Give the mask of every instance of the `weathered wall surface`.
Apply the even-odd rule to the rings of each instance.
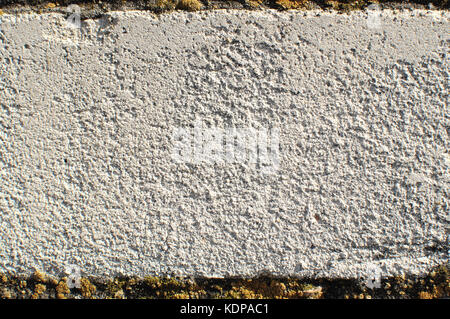
[[[364,12],[355,12],[349,15],[284,12],[217,11],[196,13],[175,13],[159,16],[134,12],[116,12],[98,20],[85,20],[79,28],[69,28],[62,14],[0,16],[0,243],[0,271],[27,273],[35,267],[56,274],[68,264],[76,264],[86,273],[100,275],[125,274],[166,274],[219,276],[238,275],[253,276],[263,272],[279,275],[354,277],[376,264],[385,274],[420,273],[447,260],[449,138],[448,93],[449,13],[416,11],[396,14],[385,10],[373,26]],[[250,157],[219,161],[217,155],[205,163],[206,154],[196,151],[175,161],[173,153],[182,144],[173,138],[176,128],[193,128],[195,123],[203,124],[187,142],[205,141],[210,128],[253,128],[260,134],[264,129],[279,130],[279,142],[272,143],[272,169],[264,169],[262,148],[253,149],[251,145],[235,146]]]

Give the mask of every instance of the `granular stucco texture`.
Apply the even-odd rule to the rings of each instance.
[[[368,13],[268,12],[233,11],[177,12],[157,16],[146,12],[111,12],[100,19],[82,21],[81,28],[69,28],[62,14],[1,15],[0,37],[0,272],[30,274],[35,268],[57,275],[69,264],[77,265],[88,275],[170,275],[215,277],[271,275],[355,278],[378,267],[385,276],[403,273],[420,274],[447,261],[449,139],[448,80],[449,12],[382,12],[378,27],[368,24]],[[210,128],[279,128],[279,168],[269,173],[250,163],[189,163],[172,159],[175,127],[193,127],[196,120]]]

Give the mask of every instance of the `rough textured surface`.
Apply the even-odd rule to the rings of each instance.
[[[89,275],[134,275],[167,274],[202,276],[253,276],[259,274],[338,277],[355,277],[377,264],[386,276],[403,272],[418,274],[447,261],[448,171],[448,13],[418,11],[394,14],[384,10],[380,29],[367,28],[367,14],[359,12],[348,15],[305,13],[222,11],[195,13],[175,13],[159,16],[134,12],[113,12],[101,19],[84,21],[81,30],[67,28],[62,14],[1,15],[0,31],[0,271],[30,273],[34,267],[56,275],[68,264],[76,264]],[[180,164],[171,159],[173,128],[193,125],[196,118],[213,127],[276,127],[280,129],[280,169],[269,176],[249,164]]]
[[[330,8],[342,10],[348,10],[364,8],[371,4],[376,3],[389,7],[404,8],[448,8],[449,4],[448,0],[431,0],[427,1],[419,0],[187,0],[192,1],[200,2],[203,9],[240,9],[245,8],[249,9],[262,8],[288,9],[301,8]],[[170,9],[171,6],[186,0],[83,0],[59,0],[54,2],[47,0],[0,0],[0,8],[23,10],[31,9],[34,10],[44,10],[57,7],[68,6],[74,4],[80,4],[84,9],[105,10],[127,10],[127,9],[164,11]]]
[[[149,276],[144,278],[130,277],[109,278],[97,277],[81,278],[79,288],[70,287],[68,278],[56,278],[37,271],[29,277],[22,276],[16,277],[0,274],[0,299],[49,299],[55,298],[62,299],[97,298],[108,299],[112,298],[123,299],[162,298],[189,299],[257,299],[261,298],[280,299],[296,299],[300,298],[317,299],[322,298],[373,299],[441,299],[450,297],[450,279],[448,267],[440,266],[426,275],[386,277],[382,279],[379,288],[373,289],[366,286],[364,282],[357,279],[312,279],[259,277],[246,279],[240,278],[171,278]]]

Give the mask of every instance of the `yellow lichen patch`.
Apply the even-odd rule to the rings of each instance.
[[[145,281],[148,286],[153,289],[159,289],[161,288],[169,290],[180,289],[184,289],[186,286],[186,284],[180,281],[175,278],[162,278],[150,276],[149,276],[145,278]]]
[[[55,289],[56,291],[56,297],[59,299],[65,299],[67,294],[71,293],[70,292],[70,290],[66,282],[65,278],[63,278],[56,287]]]
[[[37,284],[36,283],[35,288],[33,295],[30,297],[33,299],[37,299],[42,293],[46,291],[46,286],[42,284]]]
[[[176,8],[178,9],[190,11],[197,11],[201,9],[202,7],[202,3],[198,0],[180,0],[178,3]]]
[[[123,299],[124,297],[124,293],[122,289],[118,290],[114,295],[114,298],[117,299]]]
[[[0,15],[3,15],[4,13],[2,9],[0,9]]]
[[[22,289],[27,287],[27,281],[23,280],[19,281],[19,287],[22,288]]]
[[[51,3],[47,3],[45,7],[46,8],[55,8],[56,6],[56,4],[54,3],[49,2]]]
[[[234,286],[231,290],[226,292],[225,294],[225,298],[238,299],[260,299],[264,298],[262,295],[252,290],[245,287],[238,287]]]
[[[304,8],[308,1],[306,0],[276,0],[276,3],[284,9],[295,9]]]
[[[47,283],[48,283],[54,286],[58,285],[59,281],[57,279],[53,278],[47,278]]]
[[[157,10],[158,11],[170,11],[175,9],[177,5],[177,1],[175,0],[157,0],[157,1],[153,9]]]
[[[159,278],[151,276],[147,276],[149,277],[145,277],[144,280],[146,283],[148,285],[153,288],[158,288]]]
[[[420,293],[419,291],[418,297],[419,295],[419,299],[433,299],[433,295],[431,293],[423,291],[421,291]]]
[[[95,292],[96,291],[96,287],[86,278],[81,278],[80,281],[80,287],[82,296],[86,298],[91,298]]]
[[[263,0],[250,0],[247,2],[250,7],[255,8],[259,7],[262,4]]]
[[[189,296],[189,298],[196,299],[200,299],[206,297],[206,291],[202,289],[195,291],[187,291],[187,293]]]
[[[38,282],[42,282],[42,283],[46,282],[47,278],[47,277],[44,273],[39,271],[40,270],[36,270],[33,275],[33,279],[37,281]]]
[[[191,298],[189,294],[185,293],[176,293],[172,294],[168,293],[168,294],[164,296],[165,298],[170,299],[189,299]]]
[[[132,278],[128,281],[128,285],[131,286],[133,286],[137,284],[138,283],[138,279],[136,278]]]
[[[332,9],[342,11],[348,11],[360,9],[367,5],[367,1],[353,0],[348,1],[334,0],[326,0],[325,3],[326,5],[331,6]],[[376,2],[378,1],[374,0],[369,3],[378,3]]]
[[[291,280],[284,282],[278,280],[250,279],[246,279],[233,283],[232,289],[224,293],[224,298],[235,298],[254,299],[273,298],[277,299],[296,298],[322,298],[322,288],[310,285],[304,285],[295,280]]]
[[[172,277],[168,278],[166,277],[164,278],[149,276],[144,278],[144,282],[149,289],[159,298],[175,299],[200,298],[205,298],[207,295],[206,291],[196,283],[189,280],[180,280],[176,278]]]
[[[2,298],[6,299],[10,299],[12,296],[10,292],[7,288],[3,288],[5,289],[2,289],[0,296]]]
[[[50,276],[37,272],[28,278],[0,274],[0,298],[127,298],[174,298],[178,299],[229,298],[336,298],[356,299],[385,298],[418,298],[425,299],[444,298],[450,296],[450,289],[449,268],[444,266],[422,277],[407,275],[386,278],[379,290],[373,290],[360,286],[360,282],[349,280],[341,280],[319,279],[312,281],[306,278],[281,278],[259,277],[251,279],[204,278],[152,277],[141,278],[137,277],[128,278],[122,277],[113,278],[109,280],[91,277],[80,279],[80,289],[70,290],[67,284],[67,278],[63,278],[59,281]]]
[[[120,278],[116,278],[113,280],[109,281],[107,285],[108,289],[108,293],[112,296],[116,296],[115,295],[117,292],[122,290],[123,288],[127,283],[128,282],[124,279]]]

